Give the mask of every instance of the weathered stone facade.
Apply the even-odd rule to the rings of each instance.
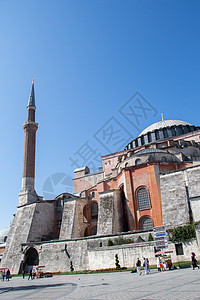
[[[200,166],[194,166],[183,170],[173,172],[166,174],[160,175],[161,192],[162,204],[163,224],[167,227],[172,227],[184,225],[188,224],[193,218],[193,221],[200,221],[200,203],[199,199],[200,191],[200,186],[199,182],[200,178]]]
[[[35,122],[35,109],[34,82],[33,82],[27,109],[27,119],[24,125],[25,134],[22,183],[22,187],[19,197],[19,205],[11,227],[1,265],[9,267],[12,273],[18,273],[20,269],[37,263],[45,265],[45,271],[63,272],[69,270],[69,263],[71,259],[76,270],[95,269],[115,267],[114,256],[118,253],[121,266],[132,267],[138,257],[149,257],[150,263],[155,264],[154,246],[153,242],[147,242],[149,232],[154,227],[165,225],[167,228],[184,225],[193,221],[200,221],[200,128],[186,122],[174,120],[161,121],[150,126],[126,146],[125,150],[102,157],[102,166],[98,172],[91,174],[88,166],[74,170],[74,194],[64,193],[49,201],[44,201],[37,194],[35,190],[35,151],[36,131],[39,126]],[[133,243],[126,245],[107,247],[108,240],[116,238],[119,234],[125,237],[131,238]],[[199,249],[195,240],[190,243],[183,244],[184,252],[182,259],[190,259],[190,250],[195,251],[199,256]],[[169,248],[175,251],[174,245],[169,243]]]

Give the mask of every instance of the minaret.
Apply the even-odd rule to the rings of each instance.
[[[36,108],[35,103],[34,82],[34,78],[32,81],[32,86],[30,95],[27,108],[27,119],[23,126],[25,132],[24,143],[23,165],[22,182],[22,188],[19,195],[19,206],[27,204],[32,203],[38,200],[38,197],[35,191],[35,156],[36,136],[36,132],[38,128],[38,123],[35,122],[35,112]]]

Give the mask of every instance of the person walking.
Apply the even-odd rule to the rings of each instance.
[[[138,274],[141,275],[142,274],[141,269],[141,262],[139,258],[137,258],[137,260],[136,265]]]
[[[29,275],[28,280],[31,278],[32,281],[32,267],[29,272]]]
[[[2,277],[3,281],[4,281],[6,274],[4,269],[3,271]]]
[[[146,258],[144,258],[143,264],[144,270],[145,268],[145,273],[146,275],[149,274],[148,267],[148,263]]]
[[[160,265],[160,257],[158,255],[157,260],[157,266],[158,272],[161,272]]]
[[[6,281],[9,281],[10,277],[10,270],[8,269],[6,273]]]
[[[35,267],[34,269],[33,267],[32,274],[32,279],[35,279],[36,273]]]
[[[197,261],[195,256],[196,256],[194,252],[190,253],[193,254],[191,256],[193,271],[197,266],[198,268],[199,270],[199,265],[197,265]]]

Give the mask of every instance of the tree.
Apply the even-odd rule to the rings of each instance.
[[[74,270],[74,269],[72,261],[70,261],[70,271],[73,272]]]
[[[120,269],[119,258],[118,260],[118,255],[116,253],[115,258],[115,264],[117,269]]]
[[[152,234],[150,232],[148,236],[148,241],[153,241],[154,240]]]

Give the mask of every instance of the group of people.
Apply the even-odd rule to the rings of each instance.
[[[10,277],[10,271],[8,268],[6,272],[5,269],[1,271],[1,281],[4,281],[6,277],[6,281],[9,281]]]
[[[163,259],[158,256],[157,259],[157,268],[159,272],[164,271],[166,271],[168,269],[170,270],[172,265],[171,262],[171,260],[169,263]]]
[[[150,273],[149,266],[149,262],[148,258],[144,258],[143,261],[143,265],[145,272],[146,275]],[[141,261],[138,257],[137,260],[136,265],[138,274],[140,275],[142,274],[141,269]]]
[[[29,272],[29,274],[28,281],[29,279],[34,280],[36,276],[36,271],[34,267],[33,269],[31,268]]]

